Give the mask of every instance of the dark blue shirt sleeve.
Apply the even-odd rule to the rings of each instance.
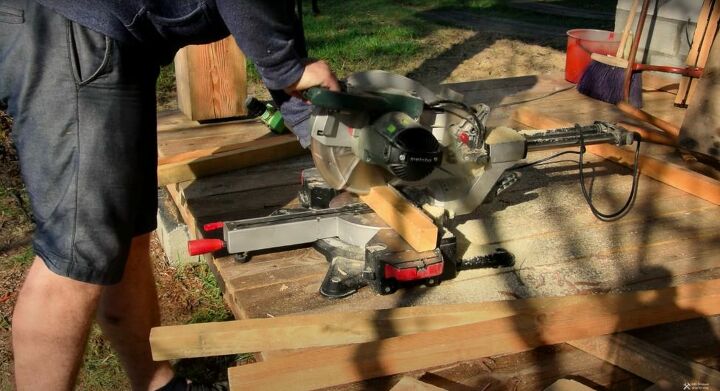
[[[304,68],[300,54],[295,49],[295,41],[302,38],[296,36],[297,32],[296,26],[297,18],[293,10],[294,0],[216,0],[216,5],[226,25],[242,50],[255,64],[266,86],[270,89],[283,89],[298,81],[302,75]]]

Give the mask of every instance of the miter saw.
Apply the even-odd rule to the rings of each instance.
[[[573,146],[581,147],[580,163],[586,145],[603,143],[627,145],[641,142],[636,135],[620,127],[604,122],[553,130],[527,135],[507,127],[488,129],[486,123],[490,110],[484,103],[470,106],[461,94],[446,88],[431,89],[409,78],[383,71],[355,73],[347,79],[340,93],[314,87],[305,96],[315,107],[310,120],[312,136],[311,150],[315,168],[303,172],[303,184],[299,196],[303,208],[279,211],[268,217],[217,223],[206,226],[206,230],[223,229],[223,239],[206,239],[189,242],[189,248],[192,255],[225,249],[241,261],[246,261],[252,252],[312,242],[331,264],[319,291],[329,297],[345,297],[368,283],[381,294],[389,294],[404,284],[435,285],[467,268],[509,266],[513,263],[512,255],[501,249],[491,254],[471,259],[458,259],[454,235],[449,228],[455,216],[471,213],[482,203],[512,185],[519,177],[511,170],[532,151]],[[443,211],[435,220],[439,228],[436,250],[417,252],[355,196],[368,193],[373,186],[387,186],[398,188],[415,204]],[[631,208],[637,186],[637,163],[631,195],[623,208],[614,214],[604,215],[591,206],[595,215],[605,220],[618,219]]]

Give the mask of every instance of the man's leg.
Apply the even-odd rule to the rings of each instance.
[[[134,390],[155,390],[167,384],[174,375],[168,361],[156,362],[152,360],[149,342],[150,329],[160,324],[159,308],[149,251],[150,233],[134,238],[121,283],[105,287],[100,299],[97,318],[105,336],[110,339],[113,347],[118,354],[129,377]]]
[[[40,258],[36,258],[22,287],[15,307],[12,324],[12,338],[14,354],[16,387],[18,391],[31,390],[72,390],[79,369],[89,330],[102,288],[101,286],[76,281],[56,274],[49,270]]]

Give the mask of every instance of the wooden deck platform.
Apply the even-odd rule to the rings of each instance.
[[[472,239],[457,232],[465,251],[483,251],[502,247],[516,254],[516,266],[509,268],[463,271],[456,279],[444,282],[437,287],[402,290],[387,296],[376,295],[367,287],[348,299],[330,300],[319,295],[318,288],[327,269],[327,261],[312,248],[297,248],[254,256],[248,264],[239,264],[231,257],[208,258],[224,290],[226,301],[237,318],[258,318],[300,313],[388,308],[411,305],[476,302],[520,298],[652,288],[720,277],[720,207],[652,179],[642,176],[634,209],[621,220],[610,224],[599,221],[591,213],[579,190],[577,162],[566,160],[522,170],[522,179],[494,202],[480,207],[464,225],[473,232]],[[296,201],[301,169],[313,166],[309,154],[303,156],[167,186],[188,225],[197,237],[206,235],[196,229],[205,222],[263,216]],[[625,390],[646,388],[650,383],[564,343],[523,353],[455,365],[434,371],[436,383],[453,382],[455,389],[506,389],[539,390],[564,376],[584,380],[586,384]],[[451,84],[451,88],[465,94],[472,102],[483,102],[494,108],[488,124],[524,128],[511,118],[518,107],[529,107],[570,122],[629,121],[613,106],[581,96],[559,76],[522,77]],[[676,354],[720,370],[720,318],[708,318],[660,326],[630,333]],[[161,116],[159,140],[161,155],[170,155],[198,148],[220,146],[262,137],[268,132],[256,123],[236,123],[198,126],[175,115]],[[629,169],[590,155],[586,158],[594,174],[593,194],[599,209],[615,209],[625,201],[632,181]],[[655,80],[646,81],[645,109],[668,121],[679,124],[685,111],[672,106],[674,95],[664,91],[670,88]],[[670,147],[646,146],[645,153],[682,164],[679,153]],[[387,378],[352,386],[345,389],[389,389]],[[545,155],[531,154],[531,160]]]

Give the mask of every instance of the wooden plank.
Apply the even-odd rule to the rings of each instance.
[[[635,107],[630,104],[621,101],[617,103],[618,109],[628,116],[650,124],[662,130],[671,136],[677,137],[681,129],[676,125],[659,117],[644,110]]]
[[[662,161],[653,157],[641,155],[639,169],[642,174],[657,180],[720,206],[720,182],[716,180],[678,165]],[[548,128],[572,126],[570,123],[550,117],[528,108],[519,108],[514,116],[515,120],[528,126],[536,128]],[[630,151],[609,145],[591,145],[586,148],[589,152],[626,166],[632,166],[634,162],[634,153]]]
[[[438,229],[431,219],[421,210],[411,203],[396,190],[389,186],[377,186],[372,188],[368,194],[359,196],[361,200],[370,206],[382,219],[411,245],[417,252],[429,251],[437,248],[438,234]]]
[[[639,134],[642,138],[642,142],[649,142],[663,145],[672,146],[677,145],[678,141],[677,136],[661,132],[641,126],[636,125],[625,122],[621,122],[617,124],[621,126],[628,130]]]
[[[236,143],[209,148],[197,149],[191,151],[180,153],[175,155],[162,157],[158,159],[158,166],[175,163],[188,163],[191,161],[204,158],[211,157],[220,153],[233,152],[239,149],[245,148],[249,145],[247,141],[242,143]]]
[[[598,390],[642,390],[651,384],[649,382],[582,351],[565,344],[558,344],[515,354],[487,357],[478,360],[466,361],[437,369],[428,370],[419,378],[424,382],[454,391],[538,391],[550,386],[560,377],[584,380]],[[353,385],[345,388],[357,389]],[[367,381],[363,385],[371,383]]]
[[[703,67],[707,67],[712,46],[714,46],[715,39],[717,35],[718,29],[720,26],[720,3],[716,2],[709,21],[705,36],[708,44],[704,44],[701,49],[699,54],[698,63],[703,65]],[[689,89],[687,103],[688,105],[694,101],[699,85],[698,80],[692,80]]]
[[[539,312],[549,314],[576,309],[580,311],[603,311],[607,302],[584,296],[568,296],[564,297],[534,298],[519,300],[393,308],[394,309],[335,312],[317,314],[297,315],[197,324],[155,327],[151,332],[150,339],[154,359],[159,360],[233,354],[238,353],[316,347],[368,342],[385,338],[412,334],[511,316],[533,314]],[[632,302],[627,305],[615,303],[620,309],[627,310],[635,308]],[[608,295],[617,299],[618,295]]]
[[[172,163],[163,165],[158,167],[158,181],[160,185],[165,185],[194,179],[235,169],[252,166],[302,154],[307,153],[292,135],[282,135],[274,137],[249,142],[242,146],[238,146],[234,150],[200,158],[186,162]]]
[[[679,165],[667,162],[648,156],[640,155],[640,162],[639,169],[642,174],[684,191],[695,196],[720,206],[720,182],[714,179],[688,169]],[[592,153],[617,163],[631,167],[634,163],[634,153],[630,151],[609,145],[595,145],[588,146],[587,150]]]
[[[158,149],[161,153],[163,157],[168,157],[198,150],[213,148],[220,148],[228,145],[254,141],[259,139],[268,138],[273,136],[267,127],[256,122],[250,121],[241,122],[233,121],[220,124],[208,124],[196,126],[190,126],[170,132],[165,132],[158,135]]]
[[[229,368],[229,382],[232,389],[289,389],[306,390],[350,383],[356,381],[493,355],[524,351],[540,346],[674,321],[688,319],[720,313],[720,281],[714,280],[652,291],[592,296],[573,296],[561,298],[573,302],[572,309],[547,313],[539,311],[531,315],[518,315],[409,335],[395,337],[364,344],[309,350],[264,362]],[[584,308],[583,303],[590,304],[604,301],[605,307]]]
[[[689,360],[675,355],[640,339],[627,334],[621,334],[601,336],[583,340],[569,341],[568,344],[635,374],[654,383],[662,382],[667,383],[680,390],[685,383],[704,383],[713,388],[720,388],[720,372]]]
[[[401,379],[390,391],[440,391],[444,390],[444,389],[421,381],[409,376],[403,376]]]
[[[190,119],[200,121],[241,116],[247,113],[244,102],[247,95],[247,83],[245,57],[231,35],[222,40],[205,45],[191,45],[179,50],[175,60],[175,69],[179,108]]]

